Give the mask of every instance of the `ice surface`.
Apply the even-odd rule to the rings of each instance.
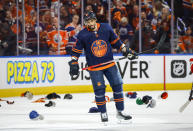
[[[88,113],[90,107],[95,106],[94,99],[94,93],[72,94],[74,99],[70,100],[63,99],[64,94],[59,94],[61,97],[61,99],[52,100],[56,102],[56,107],[44,107],[45,103],[32,103],[32,101],[45,96],[35,96],[31,101],[24,97],[2,98],[11,101],[15,101],[14,105],[9,105],[4,101],[0,101],[1,106],[0,109],[0,130],[3,131],[68,131],[74,131],[78,130],[83,131],[193,131],[193,103],[190,103],[186,109],[181,114],[178,109],[188,100],[189,94],[189,90],[185,90],[181,91],[168,91],[168,98],[164,100],[158,98],[163,91],[138,91],[137,97],[141,97],[141,98],[145,95],[150,95],[156,100],[157,104],[155,108],[146,108],[146,105],[136,105],[136,99],[130,99],[125,96],[125,112],[131,114],[133,118],[132,121],[123,122],[121,123],[117,121],[116,116],[116,112],[114,102],[107,103],[107,108],[109,119],[106,127],[100,120],[100,114],[96,113]],[[33,121],[29,119],[29,114],[32,110],[36,110],[40,114],[44,115],[44,120]],[[107,92],[106,95],[112,98],[112,92]],[[48,103],[48,100],[45,101]]]

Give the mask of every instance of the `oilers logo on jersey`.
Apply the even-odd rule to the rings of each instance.
[[[102,57],[106,55],[107,51],[107,43],[103,40],[95,40],[92,44],[91,49],[93,54],[97,57]]]
[[[54,42],[58,43],[62,41],[62,36],[60,34],[58,38],[58,34],[55,34],[54,37]],[[64,44],[63,41],[62,44]]]
[[[121,27],[119,31],[120,33],[120,35],[124,36],[122,35],[127,35],[128,33],[128,32],[127,28],[125,28]]]

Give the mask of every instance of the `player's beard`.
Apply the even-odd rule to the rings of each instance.
[[[94,30],[96,25],[88,25],[88,29],[92,31]]]

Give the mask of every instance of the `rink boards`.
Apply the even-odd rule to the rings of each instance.
[[[69,74],[69,67],[68,62],[72,59],[68,56],[32,56],[30,57],[0,57],[0,67],[1,71],[0,76],[0,97],[19,96],[24,92],[28,90],[37,95],[42,94],[47,94],[52,92],[61,93],[74,93],[93,92],[92,87],[88,71],[81,71],[79,75],[72,80]],[[116,63],[119,70],[123,79],[124,83],[123,87],[124,91],[152,90],[179,90],[190,89],[192,85],[193,79],[193,75],[190,69],[192,65],[191,57],[193,59],[193,55],[190,54],[186,55],[145,55],[141,56],[136,60],[131,61],[127,59],[122,60]],[[79,65],[81,68],[86,67],[85,57],[81,56],[79,59]],[[108,84],[106,79],[107,91],[112,91]],[[122,56],[116,56],[113,58],[118,58]]]

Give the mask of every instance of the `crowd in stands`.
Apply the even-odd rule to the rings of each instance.
[[[39,14],[37,14],[37,0],[18,0],[18,14],[17,11],[16,0],[0,0],[0,56],[8,56],[17,55],[17,32],[18,36],[19,54],[24,54],[28,53],[31,55],[37,55],[39,50],[39,55],[61,55],[70,54],[72,48],[76,43],[76,36],[80,30],[85,27],[81,23],[81,0],[59,0],[60,4],[57,0],[39,0]],[[158,43],[162,43],[159,49],[148,53],[167,53],[165,54],[174,53],[193,53],[193,2],[190,0],[174,0],[174,23],[176,44],[175,44],[173,52],[171,52],[171,22],[172,18],[171,13],[171,0],[141,0],[141,29],[142,41],[141,52],[155,47]],[[91,11],[95,12],[98,22],[110,23],[116,33],[125,44],[137,52],[140,51],[139,40],[139,0],[111,0],[110,10],[111,14],[111,21],[109,21],[109,11],[108,0],[84,0],[84,11]],[[178,18],[183,21],[178,23],[179,28],[176,25]],[[117,50],[112,50],[116,53],[120,51]],[[37,42],[39,37],[39,49]],[[37,22],[37,18],[39,18],[39,25]],[[23,7],[21,5],[25,3]],[[59,22],[60,26],[57,26]],[[18,27],[17,23],[18,20]]]

